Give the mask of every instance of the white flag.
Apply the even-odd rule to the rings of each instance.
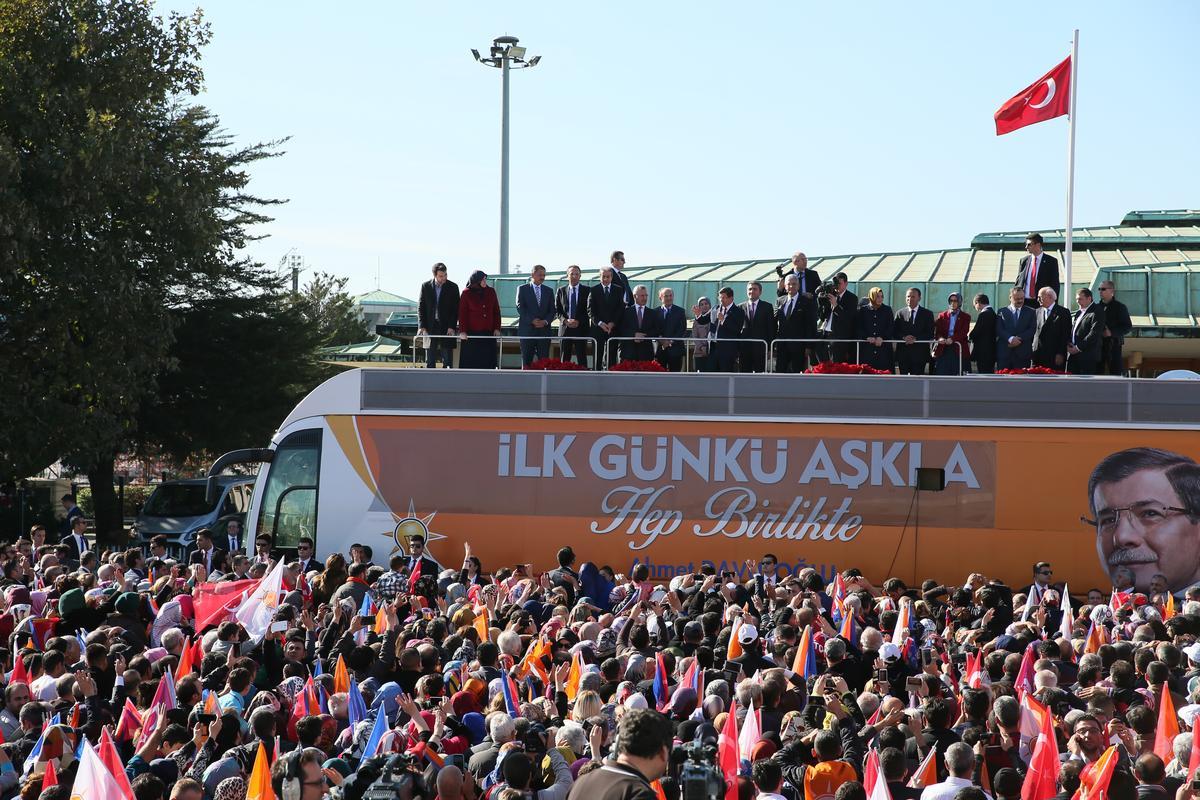
[[[1069,643],[1071,642],[1073,626],[1072,625],[1073,617],[1069,595],[1069,588],[1064,582],[1064,586],[1060,604],[1060,608],[1062,615],[1060,630],[1064,639]]]
[[[242,624],[256,644],[262,640],[268,632],[275,613],[282,600],[282,578],[284,563],[281,559],[255,589],[238,607],[234,613],[235,619]]]
[[[84,798],[119,798],[123,796],[123,792],[112,775],[96,753],[90,743],[85,738],[79,764],[70,795],[71,800],[84,800]]]

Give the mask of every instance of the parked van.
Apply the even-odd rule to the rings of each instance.
[[[206,481],[202,479],[168,481],[161,484],[150,496],[138,514],[133,530],[139,544],[146,548],[153,537],[163,535],[167,537],[169,555],[180,560],[185,559],[195,547],[196,532],[204,527],[212,530],[214,541],[225,542],[227,524],[233,519],[242,523],[243,537],[245,529],[245,515],[250,503],[255,476],[227,476],[219,478],[219,495],[213,503],[206,501]]]

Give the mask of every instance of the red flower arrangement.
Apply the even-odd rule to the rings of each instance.
[[[810,374],[860,375],[886,375],[891,373],[885,370],[879,370],[865,364],[854,364],[838,362],[820,362],[805,371]]]
[[[551,371],[562,370],[566,371],[577,370],[584,370],[585,367],[573,361],[566,361],[556,358],[543,358],[534,361],[523,368],[527,370],[534,370]]]
[[[609,371],[631,371],[654,372],[667,372],[666,368],[660,363],[654,360],[623,360],[611,367]]]
[[[1012,369],[1005,369],[997,370],[995,374],[1002,375],[1064,375],[1066,371],[1053,370],[1043,366],[1031,366],[1031,367]]]

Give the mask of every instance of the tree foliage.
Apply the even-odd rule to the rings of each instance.
[[[373,335],[353,303],[353,299],[344,289],[348,279],[318,271],[301,289],[299,301],[301,309],[315,328],[322,346],[346,345],[365,341]]]
[[[202,87],[200,52],[211,36],[201,14],[156,16],[147,0],[0,0],[0,370],[0,475],[27,475],[60,458],[86,470],[94,483],[111,481],[113,456],[124,449],[156,440],[174,454],[198,443],[197,430],[213,430],[215,447],[245,436],[260,442],[281,418],[272,402],[289,404],[305,379],[315,376],[314,340],[288,322],[293,312],[274,274],[244,255],[243,248],[271,202],[248,193],[248,166],[276,154],[278,143],[238,146],[209,111],[191,101]],[[111,530],[115,512],[97,492],[97,527]],[[282,380],[271,393],[265,383],[245,386],[246,375]]]

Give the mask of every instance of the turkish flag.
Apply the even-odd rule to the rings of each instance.
[[[994,115],[997,135],[1002,135],[1029,125],[1058,117],[1069,113],[1071,70],[1071,58],[1069,57],[1032,84],[1004,103]]]

